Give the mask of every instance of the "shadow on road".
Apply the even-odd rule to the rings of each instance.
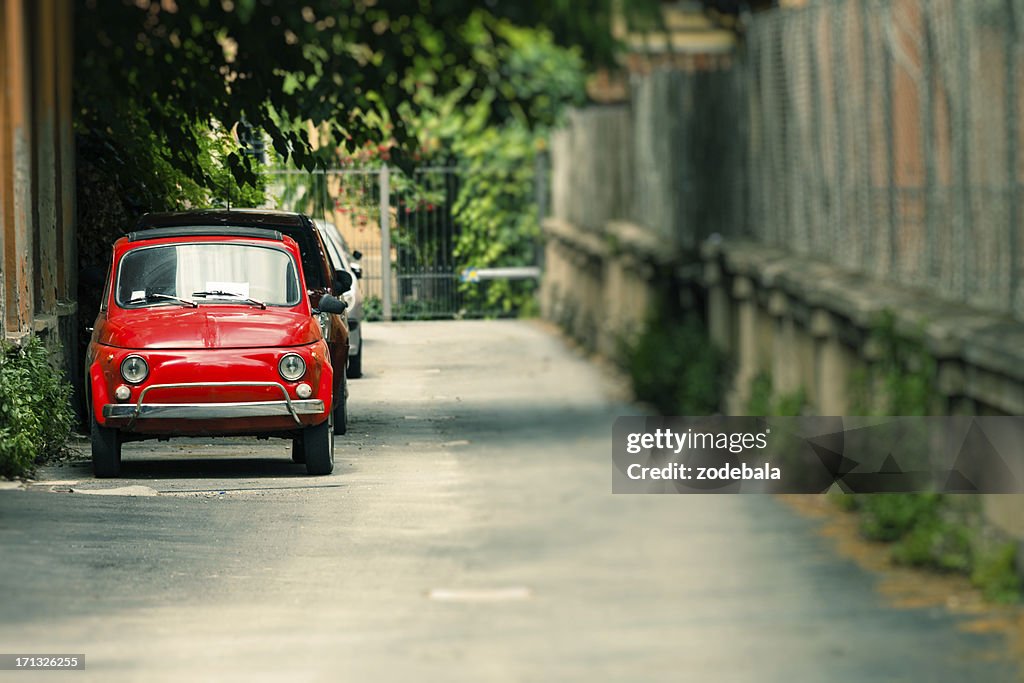
[[[203,458],[162,456],[158,458],[144,455],[125,458],[122,463],[122,469],[119,479],[159,479],[241,479],[258,477],[299,478],[308,476],[304,465],[294,463],[288,458],[265,458],[230,456],[212,456]]]

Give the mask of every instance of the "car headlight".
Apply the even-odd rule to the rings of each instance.
[[[127,382],[131,384],[139,384],[147,378],[149,370],[148,365],[142,357],[135,355],[131,355],[124,359],[121,364],[120,369],[122,378]]]
[[[279,372],[282,378],[288,381],[296,381],[302,377],[306,370],[306,365],[302,357],[294,353],[289,353],[282,357],[279,363]]]

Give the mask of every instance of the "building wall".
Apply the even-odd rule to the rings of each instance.
[[[3,337],[8,343],[23,344],[33,333],[42,336],[55,348],[62,349],[60,357],[70,379],[78,379],[78,328],[75,297],[77,266],[75,249],[74,152],[72,121],[72,3],[68,0],[0,0],[0,255],[0,319],[3,323]]]

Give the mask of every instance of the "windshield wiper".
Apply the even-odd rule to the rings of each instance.
[[[197,297],[228,297],[237,299],[258,307],[262,309],[266,309],[266,304],[261,301],[244,296],[235,292],[220,290],[205,291],[193,292],[190,296]]]
[[[197,303],[180,297],[159,293],[149,293],[141,297],[136,297],[129,300],[126,304],[137,304],[146,303],[152,300],[161,300],[174,302],[195,308]]]

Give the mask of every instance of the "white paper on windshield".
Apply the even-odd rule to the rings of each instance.
[[[249,298],[249,282],[229,282],[207,281],[203,290],[212,292],[219,291],[228,292],[242,297]]]
[[[143,299],[147,296],[145,290],[133,290],[131,294],[130,300]]]

